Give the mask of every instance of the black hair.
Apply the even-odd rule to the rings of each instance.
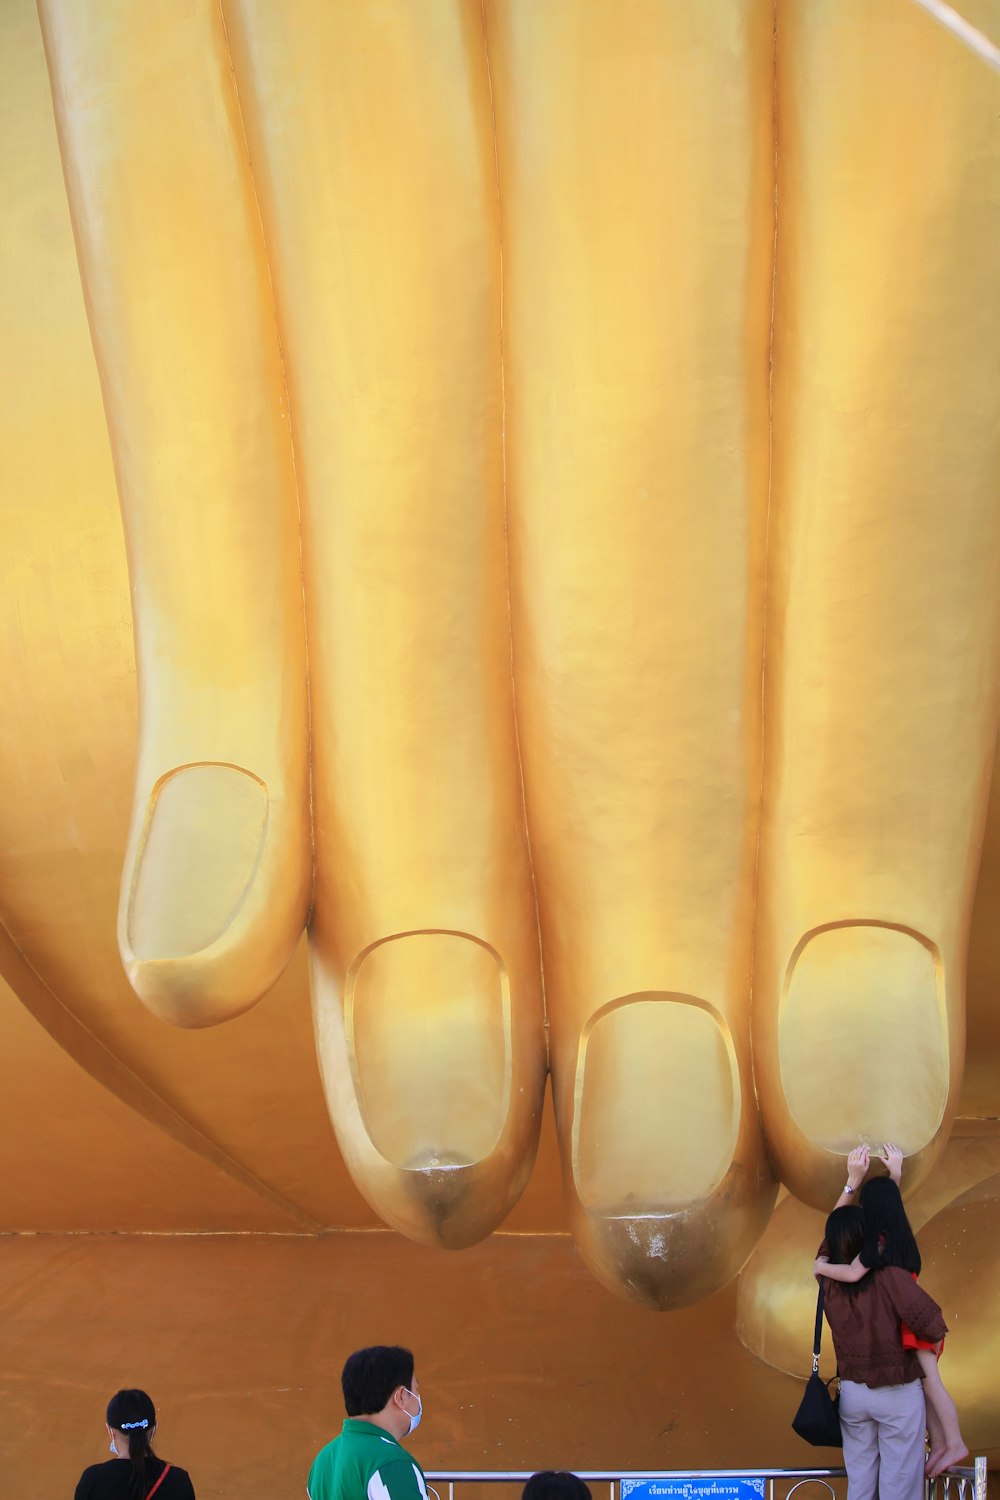
[[[587,1484],[573,1472],[552,1470],[534,1473],[525,1484],[522,1494],[522,1500],[592,1500],[591,1492]]]
[[[147,1460],[152,1454],[151,1441],[156,1422],[156,1414],[152,1400],[144,1391],[136,1389],[119,1390],[108,1404],[106,1416],[107,1425],[127,1436],[131,1469],[129,1475],[129,1494],[136,1500],[143,1500],[152,1484],[152,1477],[148,1474]]]
[[[865,1241],[861,1251],[862,1263],[871,1268],[894,1266],[918,1275],[921,1268],[921,1259],[915,1238],[907,1217],[898,1185],[889,1177],[877,1177],[866,1182],[861,1189],[860,1204],[865,1219]]]
[[[374,1346],[351,1353],[342,1369],[342,1384],[345,1408],[349,1417],[380,1413],[398,1387],[411,1388],[414,1370],[414,1359],[410,1350],[397,1346]]]
[[[865,1238],[866,1229],[864,1216],[860,1207],[850,1204],[834,1209],[826,1220],[825,1239],[831,1263],[840,1264],[850,1264],[861,1251]]]

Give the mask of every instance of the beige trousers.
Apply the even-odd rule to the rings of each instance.
[[[924,1492],[925,1414],[923,1390],[919,1379],[905,1384],[876,1388],[850,1381],[840,1381],[840,1411],[845,1461],[848,1477],[848,1500],[894,1500],[921,1500]]]

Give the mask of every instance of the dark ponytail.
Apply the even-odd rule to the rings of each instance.
[[[861,1251],[865,1240],[865,1221],[861,1208],[851,1203],[833,1210],[826,1220],[825,1237],[830,1262],[834,1264],[850,1264]],[[841,1291],[851,1295],[859,1283],[841,1283]]]
[[[127,1435],[131,1470],[129,1477],[129,1493],[133,1500],[144,1500],[153,1482],[146,1463],[152,1453],[151,1440],[156,1421],[155,1407],[149,1396],[141,1390],[120,1390],[112,1397],[107,1409],[106,1419],[108,1426]]]
[[[878,1177],[865,1182],[860,1193],[860,1206],[863,1211],[866,1229],[865,1243],[861,1252],[862,1263],[867,1267],[896,1266],[919,1276],[921,1268],[921,1259],[918,1247],[906,1214],[898,1185],[888,1177]]]

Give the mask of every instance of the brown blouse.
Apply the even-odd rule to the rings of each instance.
[[[909,1272],[897,1267],[888,1267],[871,1272],[863,1281],[850,1285],[824,1278],[824,1308],[836,1352],[839,1377],[873,1387],[903,1384],[920,1378],[921,1372],[916,1353],[901,1346],[901,1325],[904,1321],[920,1338],[938,1341],[948,1332],[939,1306],[922,1290]]]

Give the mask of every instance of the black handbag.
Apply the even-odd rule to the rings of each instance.
[[[822,1330],[824,1290],[821,1279],[818,1294],[812,1368],[802,1399],[792,1423],[793,1431],[813,1446],[842,1447],[842,1437],[839,1410],[839,1395],[831,1396],[829,1387],[835,1376],[824,1382],[819,1373],[819,1356]]]

